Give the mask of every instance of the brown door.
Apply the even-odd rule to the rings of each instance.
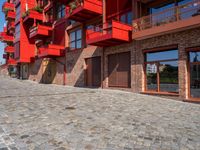
[[[129,88],[130,86],[130,52],[124,52],[126,53],[121,53],[109,55],[108,57],[108,61],[109,79],[109,86],[112,87],[124,87]]]
[[[101,85],[101,57],[92,57],[94,58],[90,58],[86,59],[86,63],[87,67],[86,72],[86,85],[92,87],[100,87]]]
[[[117,86],[117,69],[118,65],[117,60],[117,55],[115,54],[113,55],[109,55],[108,58],[108,64],[109,78],[109,85],[110,87]]]

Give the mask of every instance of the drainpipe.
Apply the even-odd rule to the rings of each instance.
[[[102,51],[102,62],[103,60],[102,65],[103,65],[102,68],[102,85],[101,86],[103,90],[104,86],[104,64],[105,66],[104,60],[105,62],[104,55],[104,46],[102,49],[103,53]]]

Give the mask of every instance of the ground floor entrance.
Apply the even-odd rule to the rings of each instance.
[[[130,52],[122,52],[124,53],[120,53],[108,55],[108,86],[111,87],[115,87],[130,88],[131,82],[131,78],[130,71],[131,65],[130,56],[131,56]]]
[[[100,87],[101,85],[101,57],[99,56],[97,57],[88,58],[85,60],[86,64],[86,86],[91,87]]]

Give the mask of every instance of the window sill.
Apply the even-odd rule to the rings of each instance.
[[[187,98],[189,99],[185,99],[184,102],[189,102],[196,103],[200,103],[200,98]]]
[[[179,94],[177,93],[163,92],[147,91],[143,92],[141,92],[141,94],[145,94],[154,95],[159,95],[172,96],[179,96]]]

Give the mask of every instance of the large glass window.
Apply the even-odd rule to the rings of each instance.
[[[57,19],[63,18],[65,16],[66,12],[66,6],[64,5],[58,5],[57,12]]]
[[[19,4],[16,8],[16,20],[14,21],[18,22],[20,20],[21,14],[21,5]]]
[[[145,61],[146,67],[146,87],[147,91],[166,92],[178,93],[179,88],[178,85],[178,50],[169,50],[165,51],[157,52],[152,52],[146,53],[146,63]]]
[[[70,41],[69,46],[70,44],[70,50],[78,49],[82,48],[82,30],[80,29],[77,30],[70,33]]]
[[[132,23],[132,11],[125,13],[120,16],[120,22],[124,22],[123,23],[131,25]]]
[[[20,36],[20,23],[18,23],[15,27],[15,40],[19,40]]]
[[[200,48],[199,51],[194,52],[190,52],[189,54],[190,66],[190,96],[193,98],[200,98]]]

